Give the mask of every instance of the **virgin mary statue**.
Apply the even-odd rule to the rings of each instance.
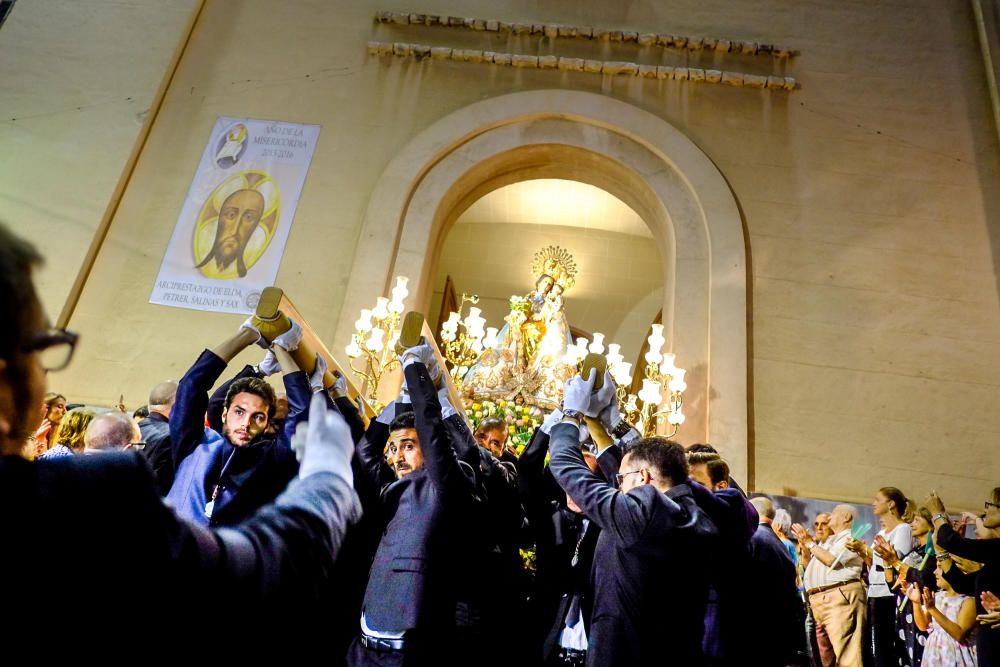
[[[524,296],[511,296],[511,311],[504,319],[506,323],[497,336],[499,343],[495,348],[484,352],[479,362],[472,366],[463,379],[464,394],[469,398],[516,401],[550,410],[560,406],[567,369],[561,367],[561,361],[572,341],[563,306],[563,293],[575,283],[576,264],[566,250],[557,246],[549,246],[535,254],[531,269],[535,280],[535,289]]]

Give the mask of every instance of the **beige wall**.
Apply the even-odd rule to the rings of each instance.
[[[34,0],[16,4],[1,30],[0,57],[4,72],[0,78],[0,221],[40,244],[49,260],[37,277],[40,297],[54,321],[63,306],[169,62],[187,24],[196,0],[142,0],[75,2],[60,0]]]
[[[219,114],[319,123],[323,130],[278,278],[323,336],[333,336],[370,192],[384,167],[409,138],[449,112],[485,98],[521,90],[563,87],[606,94],[658,115],[686,133],[719,166],[743,209],[752,269],[752,437],[756,487],[832,497],[865,498],[886,483],[918,496],[933,488],[959,505],[978,506],[986,489],[1000,483],[1000,461],[996,449],[1000,324],[996,278],[997,149],[972,16],[966,3],[934,0],[836,3],[783,0],[752,3],[698,0],[673,3],[536,2],[430,1],[420,7],[401,2],[286,2],[209,0],[71,325],[86,335],[77,364],[58,379],[58,387],[75,398],[106,401],[124,391],[128,402],[137,404],[153,381],[181,374],[200,349],[236,328],[240,318],[150,306],[145,301],[210,127]],[[373,25],[378,8],[736,38],[789,45],[802,51],[786,68],[803,86],[791,93],[682,82],[598,77],[581,74],[367,57],[364,44],[372,38],[539,52],[536,40],[504,40],[494,35]],[[656,54],[587,42],[557,43],[560,54],[649,60]],[[705,56],[724,68],[768,74],[778,68],[768,58]],[[3,150],[16,139],[19,150],[48,146],[47,133],[20,137],[3,122]],[[141,58],[113,66],[122,76],[153,65]],[[682,56],[671,52],[662,62],[678,65]],[[81,154],[104,160],[96,145]],[[64,176],[55,192],[73,191]],[[45,178],[37,168],[28,191]]]

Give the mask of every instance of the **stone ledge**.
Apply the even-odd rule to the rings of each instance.
[[[494,32],[518,35],[539,35],[553,39],[560,38],[583,39],[613,42],[635,43],[643,47],[656,47],[693,51],[710,51],[743,55],[768,56],[778,59],[785,59],[799,55],[799,51],[789,47],[752,41],[698,36],[686,36],[603,29],[585,26],[575,26],[559,24],[533,24],[511,23],[490,19],[464,18],[421,13],[378,11],[375,15],[375,22],[384,24],[437,26],[481,32]]]
[[[687,81],[774,90],[792,91],[799,87],[794,77],[767,76],[740,72],[690,67],[655,66],[623,61],[609,61],[559,57],[552,55],[541,56],[469,49],[456,49],[401,42],[368,41],[367,52],[372,56],[390,56],[422,60],[429,56],[434,60],[447,60],[533,69],[555,69],[613,76],[625,76]]]

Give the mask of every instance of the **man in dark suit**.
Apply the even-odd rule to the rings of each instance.
[[[531,665],[540,663],[547,666],[582,665],[585,661],[593,594],[591,575],[593,556],[600,528],[584,515],[580,507],[557,485],[545,463],[549,445],[551,428],[562,420],[562,412],[556,409],[536,431],[517,463],[522,499],[536,551],[536,574],[529,619],[524,625],[526,638],[532,650],[528,657]],[[588,467],[607,481],[617,474],[621,458],[621,448],[609,445],[596,457],[588,452],[584,454]]]
[[[150,464],[161,496],[166,496],[173,482],[174,474],[170,436],[169,418],[174,404],[178,384],[174,381],[165,381],[157,384],[150,392],[148,406],[149,415],[138,423],[145,447],[143,453]]]
[[[750,572],[747,578],[747,597],[750,602],[748,611],[768,621],[771,638],[767,641],[757,642],[754,647],[754,662],[762,667],[782,667],[801,664],[805,656],[804,606],[796,585],[796,568],[786,548],[770,525],[775,515],[773,503],[766,497],[756,497],[750,500],[760,516],[760,523],[751,540]]]
[[[385,412],[373,423],[358,450],[363,469],[373,482],[382,486],[379,511],[385,528],[370,571],[361,616],[361,633],[348,654],[350,665],[409,665],[456,664],[456,660],[470,659],[469,644],[478,614],[465,587],[471,577],[472,559],[479,541],[475,536],[478,504],[475,475],[470,466],[459,460],[443,421],[442,408],[449,409],[445,398],[439,396],[433,382],[441,373],[431,349],[425,344],[408,349],[400,356],[413,411],[390,417]],[[383,445],[388,440],[393,467],[383,457]]]
[[[9,644],[31,645],[36,655],[72,650],[74,656],[135,656],[138,643],[144,651],[155,650],[158,656],[204,649],[205,627],[225,638],[245,632],[248,621],[267,630],[241,646],[261,650],[299,651],[314,645],[303,631],[318,601],[315,592],[330,572],[348,521],[357,519],[359,508],[349,464],[352,448],[348,427],[321,403],[308,427],[294,443],[303,452],[298,478],[271,504],[240,525],[219,532],[182,520],[161,501],[145,458],[135,450],[36,462],[23,459],[18,454],[40,420],[37,407],[46,391],[47,373],[61,370],[70,362],[77,335],[49,326],[34,290],[30,271],[41,260],[35,249],[0,226],[0,345],[0,526],[5,547],[0,550],[0,588],[8,614],[3,628]],[[72,555],[73,566],[53,576],[25,576],[58,555]],[[55,608],[73,622],[43,623]],[[226,650],[239,654],[240,646],[230,641]],[[300,641],[291,646],[289,626]],[[115,631],[109,631],[111,618],[118,619]]]
[[[215,422],[208,392],[237,353],[256,343],[269,344],[256,330],[245,324],[237,333],[202,353],[180,381],[169,423],[175,470],[174,482],[166,498],[182,517],[208,525],[228,525],[242,521],[263,505],[272,501],[296,474],[297,464],[289,443],[297,422],[306,418],[311,393],[310,380],[297,366],[289,351],[298,345],[293,333],[302,334],[298,327],[276,339],[270,349],[284,373],[283,380],[288,395],[289,415],[282,432],[275,437],[268,435],[267,428],[274,415],[276,403],[274,391],[267,382],[255,374],[237,379],[226,388],[222,411]],[[207,410],[213,429],[203,426]]]
[[[583,413],[589,408],[594,380],[594,371],[587,380],[577,377],[567,382],[564,394],[563,421],[551,428],[551,470],[565,491],[601,529],[594,556],[594,603],[591,617],[587,664],[599,667],[661,665],[667,660],[679,665],[698,665],[702,663],[701,644],[709,578],[704,554],[715,547],[717,528],[692,498],[684,449],[678,444],[660,437],[643,438],[630,444],[622,460],[618,476],[619,490],[608,484],[588,468],[579,447],[578,433]]]

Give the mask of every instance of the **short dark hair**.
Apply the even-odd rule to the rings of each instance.
[[[133,419],[137,417],[143,419],[149,416],[149,410],[147,405],[142,405],[135,410],[132,414]]]
[[[269,420],[274,416],[276,405],[276,396],[273,388],[267,382],[260,378],[252,377],[245,377],[237,380],[232,383],[227,391],[225,399],[225,409],[229,408],[236,395],[240,393],[249,393],[264,399],[268,406],[268,416]]]
[[[28,377],[29,366],[22,351],[30,336],[41,332],[31,330],[41,315],[41,307],[32,279],[32,269],[42,263],[42,257],[32,244],[16,236],[4,225],[0,223],[0,320],[8,324],[0,328],[0,358],[9,362],[7,374],[11,385],[15,420],[10,436],[11,440],[28,438],[27,428],[29,411],[37,411],[37,406],[29,406]]]
[[[411,411],[407,411],[397,415],[396,415],[389,425],[390,432],[402,429],[415,429],[415,413]]]
[[[718,458],[707,462],[707,471],[712,484],[716,485],[724,481],[728,481],[730,477],[730,469],[725,460]]]
[[[633,461],[637,459],[649,465],[654,471],[654,476],[674,485],[684,482],[688,476],[688,463],[684,448],[680,444],[663,437],[655,436],[640,439],[631,444],[628,453]]]
[[[483,420],[475,430],[475,436],[479,437],[490,431],[498,430],[503,432],[506,437],[507,431],[507,424],[505,420],[497,417],[490,417]]]
[[[689,465],[706,465],[710,463],[721,459],[720,455],[714,452],[702,451],[692,451],[689,449],[686,454],[687,460]]]
[[[712,445],[704,443],[695,443],[688,446],[686,450],[688,454],[697,453],[711,453],[718,454],[718,452]]]

